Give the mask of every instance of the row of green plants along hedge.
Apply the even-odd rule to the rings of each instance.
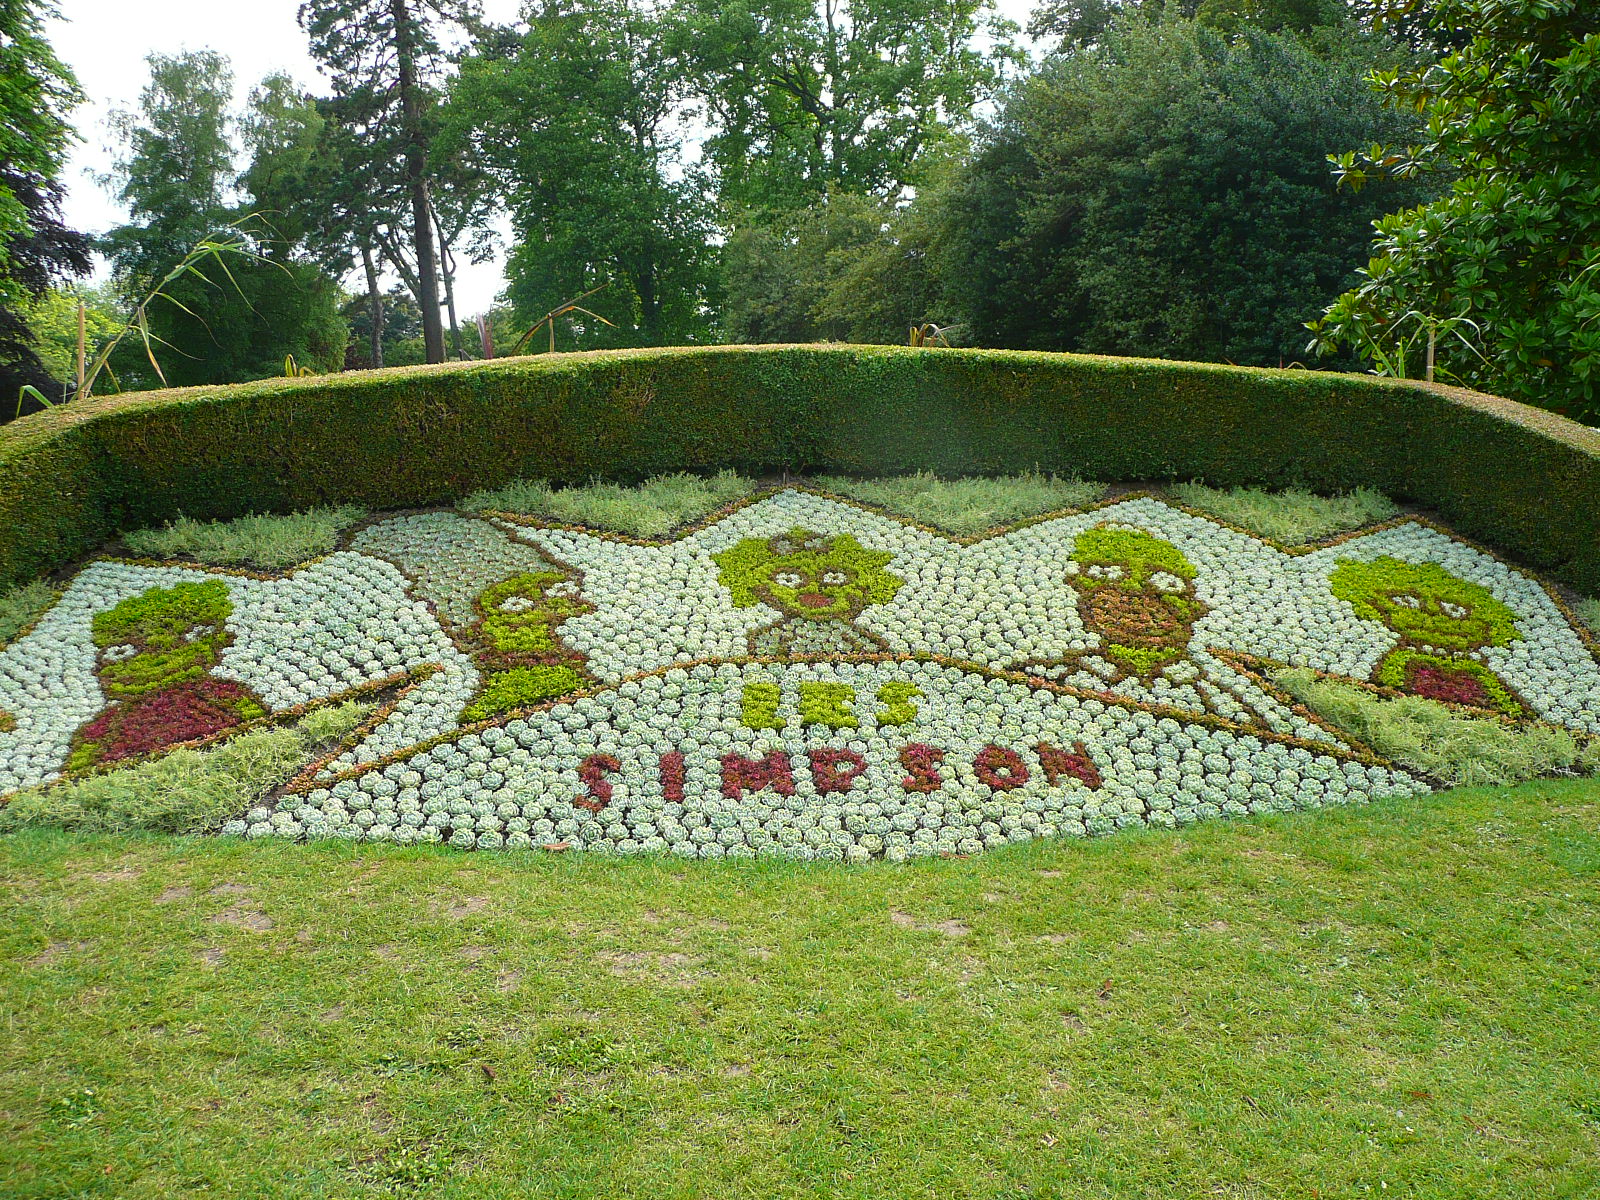
[[[52,409],[0,428],[0,583],[20,582],[65,564],[118,532],[178,517],[214,518],[338,503],[378,508],[439,503],[523,477],[574,481],[731,467],[757,474],[791,471],[884,475],[921,469],[954,476],[1039,470],[1111,480],[1196,480],[1342,491],[1365,485],[1435,510],[1453,525],[1592,594],[1600,585],[1600,432],[1525,406],[1460,390],[1364,376],[1040,353],[835,346],[695,348],[556,355],[131,394]]]

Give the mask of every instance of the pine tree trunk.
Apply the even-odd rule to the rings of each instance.
[[[427,148],[422,125],[422,107],[416,75],[416,44],[414,19],[406,0],[391,0],[390,9],[394,24],[400,95],[406,136],[405,151],[406,174],[411,193],[413,232],[417,279],[417,300],[421,309],[426,362],[435,363],[444,361],[444,346],[432,225],[432,214],[426,174]]]
[[[377,270],[370,247],[363,242],[361,253],[366,278],[370,325],[369,338],[370,362],[375,369],[383,366],[383,342],[384,308]]]
[[[453,287],[454,279],[455,261],[443,227],[434,214],[439,246],[441,273],[444,285],[446,309],[453,350],[457,360],[466,359],[461,332],[459,327]]]

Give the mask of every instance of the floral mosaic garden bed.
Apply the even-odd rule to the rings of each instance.
[[[84,565],[39,622],[0,651],[0,794],[103,771],[360,695],[378,699],[373,717],[284,791],[224,827],[249,836],[447,843],[465,848],[548,848],[853,859],[967,852],[1042,836],[1074,836],[1432,791],[1438,782],[1381,757],[1298,706],[1271,682],[1274,666],[1308,667],[1384,696],[1412,694],[1511,725],[1559,727],[1584,740],[1600,735],[1600,660],[1589,634],[1541,581],[1420,518],[1399,519],[1293,551],[1153,496],[1137,494],[969,539],[956,539],[828,494],[787,486],[736,503],[671,538],[633,539],[516,516],[442,510],[376,517],[349,533],[335,552],[283,574],[261,575],[181,563],[105,558]]]

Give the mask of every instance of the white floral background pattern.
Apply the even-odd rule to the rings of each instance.
[[[816,493],[791,488],[757,500],[687,535],[658,545],[442,511],[387,518],[363,527],[345,549],[276,580],[104,559],[85,566],[34,629],[0,651],[0,706],[15,722],[0,738],[0,794],[57,779],[76,731],[103,709],[90,624],[95,614],[148,589],[221,578],[234,605],[217,675],[247,685],[273,713],[333,698],[403,672],[424,675],[362,739],[319,767],[324,786],[237,823],[233,832],[425,840],[489,846],[558,842],[622,850],[851,856],[968,850],[1026,836],[1091,833],[1132,823],[1174,824],[1216,815],[1427,790],[1405,771],[1374,765],[1224,660],[1237,653],[1366,681],[1398,636],[1333,595],[1328,579],[1341,560],[1433,563],[1487,590],[1515,613],[1518,639],[1484,651],[1483,662],[1548,722],[1600,735],[1600,664],[1539,580],[1426,524],[1407,520],[1298,555],[1151,497],[1136,497],[966,544]],[[737,607],[713,557],[744,541],[798,529],[853,537],[866,549],[890,554],[885,570],[901,582],[890,599],[864,608],[854,622],[901,663],[748,663],[752,634],[775,619],[771,607]],[[582,655],[602,691],[476,732],[458,733],[463,708],[480,691],[480,674],[458,641],[475,595],[491,582],[550,562],[579,575],[585,608],[559,627],[562,644]],[[1196,610],[1186,656],[1144,676],[1105,670],[1071,582],[1075,538],[1099,526],[1142,531],[1172,545],[1192,567]],[[920,688],[915,727],[839,729],[801,725],[792,698],[802,680],[845,682],[861,695],[892,680]],[[1027,754],[1038,741],[1085,745],[1104,776],[1100,787],[1046,785],[1036,756],[1029,783],[1000,793],[973,776],[972,761],[991,743]],[[793,798],[767,790],[733,801],[722,793],[720,754],[787,755],[796,781]],[[861,754],[865,767],[844,798],[814,794],[807,752],[825,744]],[[950,768],[938,793],[907,793],[898,748],[912,742],[939,746]],[[780,734],[744,726],[739,699],[750,681],[778,685],[791,724]],[[598,812],[583,808],[579,764],[590,755],[615,755],[614,794]],[[666,751],[684,752],[687,794],[681,803],[664,795],[657,760]],[[1049,689],[985,675],[1026,666],[1061,686]],[[916,661],[932,657],[971,664],[977,671]]]

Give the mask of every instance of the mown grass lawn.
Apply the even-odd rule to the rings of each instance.
[[[1547,782],[1328,812],[1007,850],[969,859],[854,868],[474,854],[435,850],[25,833],[1,839],[0,1195],[7,1197],[327,1196],[606,1197],[1593,1197],[1600,1188],[1600,784]]]

